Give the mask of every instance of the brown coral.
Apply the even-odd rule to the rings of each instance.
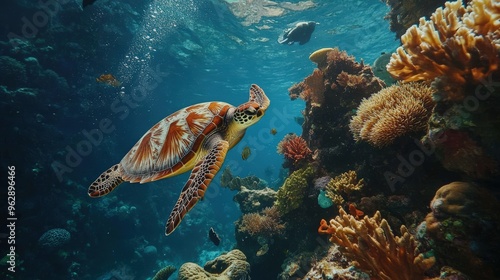
[[[412,26],[401,38],[403,46],[398,48],[397,52],[393,54],[391,60],[387,66],[388,70],[394,78],[407,82],[420,81],[434,82],[434,86],[442,92],[444,98],[451,100],[460,100],[465,96],[464,85],[475,85],[491,75],[498,75],[500,62],[499,26],[500,8],[490,0],[479,0],[471,2],[467,9],[462,6],[462,1],[450,2],[445,3],[445,8],[438,8],[428,21],[421,17],[419,26]]]
[[[319,106],[323,103],[325,87],[324,82],[324,78],[323,73],[319,69],[315,69],[311,75],[307,77],[301,82],[292,86],[289,90],[291,99],[293,100],[299,97],[305,101],[310,102],[314,104],[314,106]]]
[[[259,236],[270,237],[274,235],[282,234],[285,228],[285,224],[280,221],[281,216],[276,206],[268,207],[261,211],[261,213],[254,213],[244,214],[241,219],[241,222],[239,226],[239,231],[246,232],[252,236]]]
[[[408,83],[406,84],[397,84],[383,89],[369,98],[362,101],[357,110],[357,114],[352,118],[349,127],[356,141],[364,140],[375,146],[382,147],[390,144],[397,138],[410,133],[425,130],[426,126],[434,105],[432,98],[433,91],[430,86],[420,83]]]
[[[327,223],[324,219],[321,222],[319,233],[330,235],[330,241],[340,246],[340,250],[347,257],[353,261],[355,266],[367,272],[377,279],[424,279],[424,272],[430,268],[435,262],[434,258],[424,259],[423,255],[417,253],[417,245],[414,239],[405,226],[401,226],[402,237],[394,236],[392,231],[386,220],[381,218],[381,214],[377,211],[373,217],[366,216],[362,219],[358,220],[353,216],[348,214],[341,208],[339,208],[339,216]]]

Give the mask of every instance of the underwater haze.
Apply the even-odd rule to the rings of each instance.
[[[457,2],[431,1],[360,1],[172,0],[65,0],[4,2],[0,19],[0,72],[2,204],[1,279],[87,279],[110,280],[154,279],[494,279],[500,277],[497,252],[500,242],[493,233],[500,227],[497,205],[500,151],[498,125],[500,46],[498,42],[499,1],[493,0]],[[235,107],[246,103],[256,107],[242,113],[260,118],[225,156],[213,143],[225,143],[242,131],[232,110],[214,113],[213,107],[188,109],[196,115],[177,115],[179,122],[167,120],[161,125],[154,125],[179,110],[203,102],[225,102]],[[447,7],[442,22],[433,21],[436,29],[415,26],[440,16],[437,7]],[[252,83],[261,87],[271,105],[249,93]],[[164,234],[169,213],[176,224],[175,231]],[[176,176],[167,178],[152,176],[167,169]],[[475,14],[490,14],[489,20],[474,22]],[[176,148],[185,146],[185,154],[174,154]],[[453,18],[461,29],[451,31]],[[174,131],[174,123],[185,130]],[[194,132],[199,124],[203,135]],[[152,126],[156,133],[145,134]],[[393,275],[413,275],[408,278]]]

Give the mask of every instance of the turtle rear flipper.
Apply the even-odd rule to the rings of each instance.
[[[89,197],[100,197],[105,195],[109,193],[119,185],[124,182],[121,173],[121,168],[120,164],[116,164],[101,174],[91,185],[88,190]]]

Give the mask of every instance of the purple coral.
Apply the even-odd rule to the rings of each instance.
[[[332,178],[329,176],[322,176],[324,177],[317,178],[314,182],[314,188],[318,190],[324,190]]]
[[[39,239],[38,242],[39,246],[45,249],[53,249],[58,248],[69,242],[71,235],[66,229],[57,228],[46,231]]]

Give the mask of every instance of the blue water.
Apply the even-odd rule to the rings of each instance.
[[[168,264],[179,266],[188,261],[201,264],[234,246],[234,222],[242,215],[232,198],[235,193],[219,187],[220,175],[215,178],[204,199],[195,206],[172,235],[164,237],[164,224],[189,174],[142,185],[125,183],[106,198],[92,199],[87,197],[86,188],[101,172],[117,162],[153,124],[177,110],[195,103],[217,100],[237,105],[248,101],[248,89],[252,82],[262,87],[272,102],[263,120],[248,129],[246,137],[228,153],[223,168],[230,166],[233,174],[241,177],[255,175],[267,181],[273,189],[279,187],[282,156],[276,153],[276,146],[286,133],[302,134],[301,125],[294,120],[300,116],[305,104],[300,100],[290,101],[287,89],[311,73],[316,65],[307,59],[313,51],[326,47],[337,47],[370,65],[383,52],[393,51],[399,44],[384,18],[389,9],[379,0],[353,1],[314,0],[315,6],[304,11],[289,11],[278,17],[263,17],[260,22],[247,26],[241,24],[242,19],[234,16],[225,1],[177,1],[173,0],[143,1],[98,1],[84,10],[78,9],[72,1],[62,7],[72,12],[62,12],[51,19],[75,30],[70,37],[43,38],[49,28],[42,28],[36,39],[46,39],[47,43],[68,40],[84,46],[84,55],[77,61],[64,59],[67,50],[62,49],[52,62],[60,70],[59,75],[79,84],[69,84],[71,95],[60,96],[63,107],[69,104],[65,115],[50,123],[63,135],[55,145],[59,152],[49,156],[50,160],[65,163],[66,147],[75,147],[85,138],[82,132],[98,128],[101,121],[107,118],[114,128],[112,132],[104,134],[102,139],[70,172],[63,174],[60,181],[48,165],[43,168],[48,180],[33,182],[30,186],[51,191],[50,198],[32,201],[37,210],[23,205],[32,212],[48,213],[34,229],[36,238],[49,228],[72,228],[74,263],[81,264],[80,279],[109,279],[112,271],[121,270],[140,279],[152,277],[156,271]],[[319,22],[309,42],[304,45],[281,45],[275,40],[289,24],[302,20]],[[104,73],[112,73],[123,84],[115,89],[95,83],[95,78]],[[214,246],[206,238],[209,227],[213,227],[222,238],[221,247]],[[151,258],[138,256],[148,244],[157,248],[157,255]],[[241,160],[241,150],[248,145],[253,153],[247,161]],[[99,259],[102,265],[90,269],[85,264]],[[12,17],[12,25],[21,25],[18,15]],[[137,94],[137,100],[126,103],[132,94]],[[26,253],[26,270],[30,264],[30,254]],[[269,132],[272,127],[278,130],[274,137]],[[73,209],[72,213],[53,213]],[[64,267],[60,276],[70,268]],[[117,32],[126,29],[131,33]],[[258,29],[265,25],[270,29]],[[82,37],[78,32],[85,29]],[[48,212],[49,205],[55,209]],[[65,276],[58,279],[71,279]]]

